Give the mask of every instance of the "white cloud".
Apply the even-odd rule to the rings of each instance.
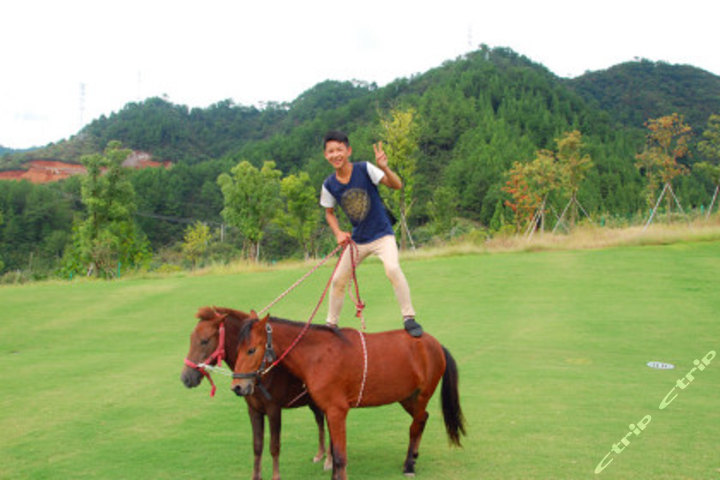
[[[28,0],[3,3],[0,7],[0,44],[11,47],[3,49],[3,74],[0,78],[0,144],[17,148],[57,141],[76,133],[81,126],[81,84],[85,84],[83,122],[120,109],[128,102],[166,93],[173,102],[202,107],[229,97],[242,104],[254,104],[260,101],[288,101],[325,79],[347,80],[359,79],[382,84],[435,67],[483,43],[493,46],[506,46],[544,65],[560,76],[574,76],[638,57],[693,65],[720,74],[720,57],[714,52],[714,22],[718,9],[712,0],[690,0],[681,4],[670,0],[582,2],[561,0],[488,2],[459,0],[402,2],[372,0],[350,4],[334,1],[281,1],[211,0],[202,3],[183,0],[64,1]]]

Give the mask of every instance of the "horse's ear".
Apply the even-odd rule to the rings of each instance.
[[[258,321],[258,324],[264,329],[270,328],[269,319],[270,319],[270,315],[268,313],[267,315]]]
[[[214,318],[216,315],[214,308],[205,306],[198,309],[198,311],[195,316],[200,320],[208,320]]]
[[[258,316],[256,311],[255,310],[251,310],[250,313],[249,318],[254,320],[258,320]]]

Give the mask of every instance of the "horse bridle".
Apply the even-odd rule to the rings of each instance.
[[[272,345],[272,328],[269,322],[266,325],[266,341],[265,352],[261,363],[259,367],[256,371],[247,373],[232,373],[232,379],[251,379],[255,381],[255,384],[266,397],[270,399],[269,393],[259,381],[266,374],[276,365],[275,361],[277,356]]]
[[[224,319],[220,322],[219,329],[219,333],[218,344],[215,350],[210,354],[208,358],[199,364],[196,363],[187,358],[184,359],[185,365],[196,370],[197,371],[207,378],[211,385],[211,390],[210,397],[214,396],[216,391],[216,387],[210,375],[204,367],[214,361],[216,365],[221,366],[223,360],[225,356],[225,330]]]

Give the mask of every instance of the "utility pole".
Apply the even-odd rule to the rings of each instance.
[[[82,82],[79,85],[79,120],[80,130],[84,125],[84,114],[85,106],[86,84]]]

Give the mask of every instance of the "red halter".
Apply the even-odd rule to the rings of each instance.
[[[201,364],[197,364],[186,357],[184,361],[185,365],[196,370],[206,377],[210,383],[212,388],[209,396],[213,397],[216,391],[216,387],[209,373],[204,369],[204,365],[210,365],[214,360],[216,365],[221,366],[223,360],[225,356],[225,331],[224,320],[220,323],[219,330],[219,334],[218,345],[214,352],[203,362]]]

